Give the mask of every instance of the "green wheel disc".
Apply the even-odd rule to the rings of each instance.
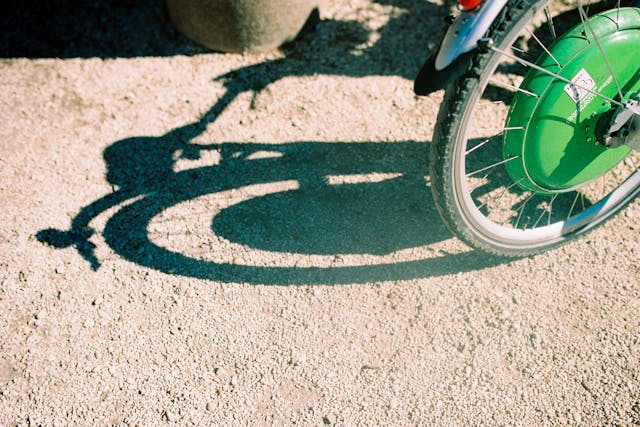
[[[601,176],[620,162],[631,151],[626,145],[610,150],[597,142],[604,123],[608,123],[616,108],[598,96],[571,85],[538,70],[530,69],[520,86],[522,90],[514,95],[507,118],[503,144],[503,154],[509,175],[523,189],[540,193],[554,193],[570,191]],[[537,61],[538,65],[571,81],[613,99],[619,99],[616,85],[590,30],[579,24],[556,40],[546,53]],[[640,9],[623,7],[590,17],[590,23],[614,73],[626,101],[640,94],[640,71],[637,64],[640,57]]]

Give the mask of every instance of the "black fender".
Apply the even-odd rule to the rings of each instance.
[[[414,94],[422,96],[427,95],[440,89],[444,89],[461,76],[469,67],[471,63],[471,59],[475,50],[466,53],[461,55],[445,68],[441,70],[437,70],[435,66],[436,58],[439,50],[435,50],[425,62],[419,72],[414,82]]]

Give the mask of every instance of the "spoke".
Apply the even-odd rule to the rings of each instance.
[[[621,88],[618,82],[611,66],[597,36],[592,27],[589,19],[583,8],[582,1],[578,0],[579,12],[584,18],[583,20],[583,24],[585,23],[591,33],[611,76],[615,84],[621,101],[624,99]]]
[[[534,33],[530,28],[526,28],[529,33],[534,39],[542,48],[553,60],[561,70],[563,67],[555,57],[547,48],[542,42]]]
[[[518,229],[519,224],[527,203],[535,196],[535,193],[531,193],[531,194],[523,203],[522,207],[520,208],[518,216],[516,221],[515,228]]]
[[[550,225],[551,221],[553,208],[553,204],[557,197],[558,197],[558,193],[556,193],[552,198],[549,204],[549,214],[547,222],[547,225]]]
[[[479,105],[485,107],[483,106],[493,105],[491,106],[500,105],[507,106],[504,101],[500,100],[496,100],[498,101],[483,101],[479,102]]]
[[[483,176],[481,180],[488,180],[488,178],[493,172],[494,174],[495,169],[492,169],[490,170]],[[482,187],[480,186],[481,187],[476,187],[478,188]],[[484,185],[486,185],[485,183]]]
[[[480,128],[476,130],[476,133],[495,133],[495,134],[485,139],[481,142],[466,151],[465,156],[473,152],[489,143],[493,141],[498,141],[498,137],[506,131],[521,130],[525,130],[526,128],[522,126],[512,126],[514,127],[494,128]]]
[[[547,210],[545,209],[535,222],[532,227],[532,228],[536,228],[538,224],[543,217],[547,212]]]
[[[571,217],[575,206],[581,193],[580,193],[576,191],[576,195],[573,201],[570,209],[566,219],[568,220]]]
[[[515,159],[521,158],[519,157],[521,156],[514,156],[512,157],[511,157],[501,161],[475,171],[467,174],[466,177],[470,177],[477,174],[507,163]]]
[[[549,9],[549,5],[545,6],[544,10],[546,17],[548,26],[554,41],[557,39],[557,34],[555,28],[555,27],[551,13]]]
[[[494,169],[490,169],[485,175],[480,178],[478,178],[479,184],[473,188],[469,191],[470,194],[475,192],[480,189],[486,186],[487,184],[488,177],[496,170]],[[487,193],[485,192],[477,196],[477,197],[481,197],[482,195]]]
[[[548,211],[548,208],[544,208],[543,211],[534,223],[532,228],[536,228],[539,223]]]
[[[499,135],[506,131],[517,130],[525,130],[525,127],[521,126],[513,126],[515,127],[494,128],[479,128],[478,131],[487,132],[498,132],[495,136]]]
[[[489,142],[490,142],[492,138],[488,138],[477,145],[470,149],[465,152],[465,155],[467,155],[471,153],[485,145]]]
[[[523,49],[513,46],[511,46],[511,49],[516,51],[533,59],[536,59],[532,57],[534,56],[533,55]]]
[[[490,49],[505,56],[515,60],[526,66],[533,68],[539,71],[549,75],[559,80],[569,84],[576,88],[581,89],[585,91],[595,95],[611,103],[619,106],[625,108],[624,104],[616,100],[610,98],[598,92],[581,85],[579,85],[563,77],[558,74],[545,69],[537,65],[523,59],[515,55],[513,55],[494,46],[491,46]]]
[[[515,182],[514,182],[500,192],[498,196],[492,198],[486,202],[483,203],[477,208],[480,209],[486,205],[487,205],[489,201],[494,201],[499,202],[510,189],[517,185],[525,179],[526,178],[521,178],[521,179]]]
[[[582,13],[579,12],[579,16],[583,27],[584,28],[583,33],[588,42],[589,42],[589,36],[588,36],[586,27]]]
[[[520,92],[530,96],[532,96],[536,98],[540,97],[536,94],[532,92],[528,91],[507,83],[501,82],[492,78],[488,80],[492,84],[496,86],[501,87],[505,89],[511,90],[515,92]]]

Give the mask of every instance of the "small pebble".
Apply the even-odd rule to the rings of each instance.
[[[575,412],[571,415],[573,415],[573,418],[576,424],[580,424],[582,419],[580,414],[576,412]]]
[[[336,424],[337,420],[337,416],[334,414],[329,414],[323,417],[323,423],[326,425],[332,425]]]
[[[59,266],[55,268],[55,272],[58,274],[64,274],[65,270],[63,266]]]
[[[94,320],[90,318],[84,321],[84,327],[89,328],[93,327],[95,324]]]
[[[389,408],[393,410],[397,409],[399,402],[397,398],[392,398],[389,403]]]
[[[208,402],[206,405],[206,410],[210,412],[213,412],[214,410],[214,406],[212,402]]]
[[[176,419],[176,415],[172,412],[167,410],[165,413],[166,419],[170,422],[174,422]]]
[[[231,379],[231,385],[236,386],[238,382],[236,375],[235,377],[234,375]]]

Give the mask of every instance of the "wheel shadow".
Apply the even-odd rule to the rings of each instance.
[[[152,220],[170,207],[203,196],[259,184],[297,181],[296,189],[252,197],[222,209],[211,220],[211,229],[216,235],[248,248],[294,256],[301,254],[347,256],[362,254],[385,255],[405,249],[424,247],[452,237],[439,219],[426,182],[428,144],[412,141],[352,143],[299,142],[273,145],[257,144],[222,144],[220,163],[216,166],[184,171],[175,175],[168,186],[171,190],[156,193],[124,208],[111,218],[104,232],[106,241],[117,253],[134,262],[166,272],[216,280],[279,285],[361,283],[384,280],[398,280],[446,274],[489,267],[499,261],[474,253],[447,255],[390,264],[352,266],[302,267],[252,266],[190,258],[152,243],[147,231]],[[390,177],[376,182],[332,183],[332,177],[372,177]],[[268,153],[274,157],[255,159],[255,153]],[[142,232],[126,232],[131,228]]]

